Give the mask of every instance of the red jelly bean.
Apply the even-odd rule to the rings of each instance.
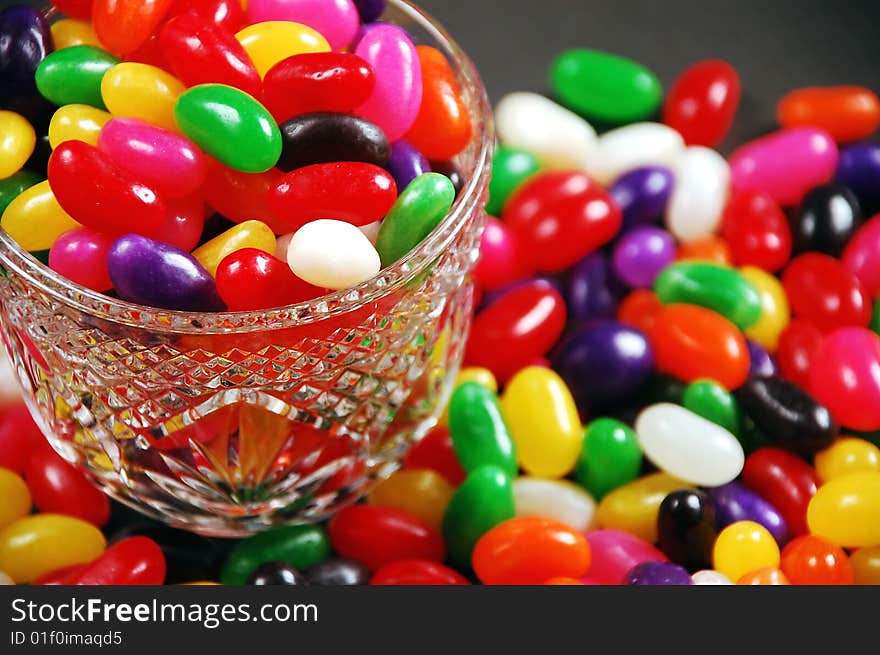
[[[100,527],[108,521],[110,512],[110,505],[106,495],[94,486],[81,471],[71,465],[50,449],[39,449],[31,458],[25,472],[25,479],[30,490],[34,504],[41,512],[62,514],[79,518]]]
[[[52,189],[59,204],[76,220],[84,225],[105,233],[119,235],[129,233],[153,236],[165,220],[167,208],[164,202],[153,189],[141,183],[129,173],[118,166],[104,153],[83,141],[67,141],[60,144],[53,152],[48,164],[48,174]]]
[[[880,294],[880,215],[876,215],[859,228],[846,246],[841,258],[844,266],[857,277],[862,284],[864,289],[872,299],[876,299]]]
[[[783,376],[803,388],[808,388],[811,364],[816,353],[822,345],[823,337],[822,332],[811,323],[802,319],[794,319],[788,324],[780,335],[776,355],[776,361]]]
[[[466,473],[462,467],[455,453],[451,437],[447,429],[443,427],[436,427],[412,446],[404,458],[403,469],[430,469],[442,475],[452,486],[457,487],[466,478]]]
[[[846,326],[867,326],[871,318],[872,308],[869,300],[857,278],[836,259],[828,255],[817,253],[805,253],[793,259],[784,272],[782,278],[784,288],[794,315],[809,321],[824,332]]]
[[[742,479],[746,486],[763,498],[779,511],[793,536],[808,533],[806,519],[807,506],[818,489],[819,481],[814,469],[804,461],[790,452],[777,448],[768,447],[758,449],[749,455],[746,459],[742,475]]]
[[[687,145],[717,146],[724,138],[733,123],[741,93],[740,79],[735,69],[726,62],[718,60],[705,60],[692,65],[677,78],[670,89],[663,107],[662,121],[676,130],[682,135]]]
[[[90,20],[92,12],[92,0],[52,0],[52,4],[62,13],[69,17],[84,20]]]
[[[83,585],[163,585],[166,574],[166,562],[162,549],[152,540],[141,535],[124,539],[109,547],[100,558],[88,565],[68,584]]]
[[[772,273],[781,269],[790,259],[792,248],[792,238],[790,226],[783,211],[770,195],[759,191],[740,190],[736,191],[725,209],[722,221],[722,235],[730,247],[734,262],[739,266],[754,266]]]
[[[423,560],[402,560],[386,564],[378,569],[370,581],[370,585],[428,585],[432,586],[445,585],[470,585],[469,581],[457,572],[436,562]]]
[[[0,415],[0,467],[8,469],[23,475],[33,453],[38,449],[49,448],[42,433],[33,420],[25,404],[19,404],[4,409]]]
[[[375,76],[369,63],[353,53],[327,52],[298,54],[280,61],[268,71],[263,81],[265,106],[281,124],[294,116],[316,112],[350,113],[369,98],[375,86]]]
[[[590,564],[590,548],[583,535],[562,523],[542,517],[520,517],[505,521],[485,533],[476,544],[472,557],[474,571],[483,584],[504,585],[539,585],[554,577],[579,577],[585,574]]]
[[[144,44],[166,15],[175,0],[94,0],[92,15],[94,29],[101,42],[113,53],[122,54],[133,52]]]
[[[49,267],[72,281],[93,290],[101,292],[111,289],[113,285],[108,272],[107,255],[115,239],[114,237],[97,231],[91,228],[76,228],[60,236],[51,247],[49,254]]]
[[[476,283],[480,288],[488,291],[497,290],[528,277],[534,273],[529,264],[524,247],[518,235],[503,222],[489,216],[481,237],[480,254],[472,274]]]
[[[388,563],[404,559],[421,559],[440,562],[444,560],[445,550],[443,540],[436,530],[421,519],[407,512],[395,508],[371,505],[353,505],[343,509],[334,516],[328,527],[331,544],[337,554],[361,562],[373,571]]]
[[[201,239],[205,220],[205,204],[199,194],[169,202],[167,216],[155,235],[155,239],[172,245],[185,251],[192,251]]]
[[[159,37],[162,50],[176,77],[187,86],[211,83],[219,83],[237,88],[259,100],[262,93],[262,83],[256,68],[244,48],[231,32],[211,22],[206,22],[202,16],[189,11],[173,18],[163,26]]]
[[[123,56],[124,62],[133,62],[147,64],[158,68],[172,75],[174,74],[171,66],[166,58],[161,46],[158,34],[154,33],[137,49]]]
[[[177,0],[169,12],[169,18],[188,12],[194,12],[202,19],[213,23],[234,34],[240,30],[244,22],[244,12],[240,0]]]
[[[475,317],[466,349],[465,360],[467,365],[488,368],[501,381],[506,380],[534,359],[547,353],[561,336],[566,323],[566,308],[563,298],[552,285],[541,279],[517,285],[503,294]]]
[[[854,583],[854,571],[845,552],[839,547],[823,538],[813,535],[803,535],[792,540],[782,550],[780,567],[793,585],[850,585]]]
[[[215,161],[211,161],[207,178],[202,190],[207,204],[228,219],[237,222],[252,220],[258,220],[267,224],[277,233],[283,233],[282,225],[276,218],[269,205],[269,195],[271,190],[275,188],[282,174],[278,169],[272,169],[264,173],[252,174],[241,172],[227,167]]]
[[[550,273],[562,271],[609,241],[616,235],[622,224],[622,212],[609,194],[582,172],[563,171],[540,174],[532,178],[519,188],[505,206],[502,218],[520,237],[527,246],[536,269]]]
[[[658,314],[648,334],[654,350],[657,369],[689,382],[704,378],[713,379],[730,391],[739,387],[748,377],[750,362],[748,347],[745,338],[737,327],[723,316],[703,307],[684,304],[673,304],[665,306]]]
[[[230,311],[246,311],[279,307],[312,299],[324,294],[325,290],[303,281],[292,272],[288,264],[265,252],[252,248],[245,248],[232,253],[222,260],[217,270],[216,276],[217,290]]]
[[[307,223],[319,219],[335,219],[361,226],[380,220],[388,213],[397,198],[397,188],[393,177],[385,170],[372,164],[359,162],[333,162],[311,165],[296,169],[284,175],[270,193],[269,200],[270,207],[283,227],[283,232],[294,232]]]

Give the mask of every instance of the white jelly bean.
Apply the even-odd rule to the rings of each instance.
[[[513,482],[513,490],[515,513],[517,517],[535,516],[552,519],[565,524],[582,533],[592,526],[596,505],[589,493],[573,483],[562,480],[550,480],[524,476],[516,478]]]
[[[287,255],[290,242],[294,235],[294,233],[289,233],[277,237],[276,242],[275,257],[283,261],[287,261]]]
[[[287,260],[293,272],[303,280],[317,286],[337,290],[360,284],[380,271],[380,257],[374,246],[356,226],[344,221],[321,219],[306,224],[293,235],[288,246]]]
[[[670,232],[680,241],[686,242],[708,237],[717,232],[728,196],[730,184],[730,167],[722,156],[712,149],[700,146],[694,146],[686,149],[675,167],[675,185],[667,208],[666,224]]]
[[[643,166],[653,165],[674,168],[685,147],[683,139],[677,131],[670,127],[659,123],[641,122],[615,129],[603,134],[597,141],[594,158],[586,170],[600,183],[607,186],[624,173]]]
[[[2,571],[0,571],[0,586],[14,585],[15,583],[14,581],[9,575]]]
[[[542,95],[526,92],[517,92],[504,96],[495,109],[495,123],[499,138],[504,145],[529,151],[547,168],[587,168],[592,160],[596,143],[596,133],[592,126],[579,116]]]
[[[744,454],[741,444],[730,432],[684,408],[670,403],[659,403],[646,408],[636,417],[635,428],[639,443],[644,453],[658,468],[675,477],[691,481],[700,486],[720,486],[735,479],[743,468]]]
[[[730,579],[721,572],[711,569],[699,570],[692,575],[692,580],[695,585],[732,585],[733,583]]]

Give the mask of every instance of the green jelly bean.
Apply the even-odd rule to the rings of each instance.
[[[69,104],[83,104],[106,110],[101,91],[101,82],[107,70],[119,63],[118,59],[109,53],[97,47],[86,45],[76,45],[58,50],[48,55],[39,65],[35,74],[35,79],[38,90],[45,98],[54,104],[61,106]]]
[[[670,265],[660,273],[655,280],[654,289],[663,304],[676,303],[687,303],[703,306],[724,316],[740,328],[744,329],[756,323],[761,318],[761,299],[756,289],[734,269],[714,264],[702,262],[684,262]]]
[[[495,393],[476,382],[464,382],[456,388],[451,398],[448,409],[448,425],[455,452],[463,468],[469,472],[488,464],[496,465],[511,477],[516,477],[518,470],[514,445],[504,420],[498,399]]]
[[[259,173],[267,171],[276,165],[282,152],[282,137],[278,126],[269,112],[251,96],[233,87],[219,84],[205,84],[193,87],[182,94],[177,100],[174,111],[175,121],[182,132],[204,150],[229,167],[246,173]]]
[[[316,525],[292,525],[277,527],[250,537],[238,543],[231,552],[223,568],[220,579],[223,585],[242,585],[259,566],[269,561],[283,561],[298,569],[305,569],[324,560],[330,556],[330,545],[326,532],[323,527]]]
[[[684,393],[683,404],[685,408],[737,435],[741,434],[742,428],[742,419],[740,409],[735,397],[726,390],[722,386],[711,380],[698,380],[687,386]]]
[[[442,220],[451,208],[455,198],[455,189],[448,177],[438,173],[426,173],[416,178],[406,187],[382,222],[376,244],[383,267],[393,264],[420,243]]]
[[[469,569],[471,565],[471,554],[476,543],[483,534],[500,523],[514,517],[515,512],[512,483],[510,477],[501,469],[496,466],[487,465],[474,470],[457,489],[451,499],[444,514],[442,525],[442,532],[450,561],[456,566],[462,569]]]
[[[7,178],[0,180],[0,214],[1,216],[11,202],[22,193],[29,188],[45,180],[45,178],[36,173],[27,170],[23,170]]]
[[[597,501],[609,492],[638,478],[642,463],[642,453],[636,433],[627,425],[617,420],[608,418],[600,418],[593,421],[586,427],[584,443],[575,471],[575,478],[580,485],[589,491]]]
[[[869,328],[876,333],[880,334],[880,298],[874,304],[870,323]],[[0,209],[2,209],[2,194],[0,194]]]
[[[500,216],[504,206],[511,195],[524,181],[540,170],[540,165],[537,159],[529,152],[503,146],[499,146],[496,150],[493,159],[492,173],[489,188],[489,198],[485,208],[488,214],[496,217]]]
[[[550,78],[551,88],[562,104],[588,118],[612,125],[617,125],[644,120],[656,113],[662,99],[663,90],[660,81],[649,69],[629,59],[601,51],[585,49],[573,49],[561,53],[552,64]]]

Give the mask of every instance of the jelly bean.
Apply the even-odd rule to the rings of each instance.
[[[653,349],[658,370],[668,373],[688,382],[703,378],[712,378],[729,390],[735,389],[746,380],[749,370],[749,357],[746,341],[735,325],[722,316],[706,308],[684,304],[672,304],[664,307],[657,315],[654,324],[648,334]]]
[[[620,404],[633,396],[647,380],[654,369],[653,351],[645,335],[638,330],[614,321],[593,321],[572,333],[555,349],[552,361],[553,367],[567,384],[579,407],[596,410]]]
[[[358,10],[360,17],[362,23],[370,23],[378,20],[383,14],[387,6],[387,0],[353,0]]]
[[[491,371],[485,368],[479,367],[465,367],[460,370],[455,379],[454,388],[469,382],[477,383],[493,393],[498,393],[498,383]]]
[[[308,223],[298,230],[291,239],[287,255],[288,264],[295,275],[310,284],[320,287],[336,290],[358,285],[377,274],[381,267],[379,254],[363,233],[350,223],[334,220],[323,219]]]
[[[846,554],[843,550],[822,538],[812,535],[803,535],[793,540],[782,550],[780,567],[793,585],[850,585],[854,583],[854,572]]]
[[[258,99],[262,94],[262,86],[259,73],[241,43],[227,30],[191,12],[174,17],[162,27],[159,38],[162,51],[176,77],[188,87],[210,83],[218,83],[234,87]]]
[[[700,261],[718,264],[724,266],[731,266],[733,262],[733,258],[728,244],[721,238],[714,236],[711,236],[680,244],[677,254],[677,260],[682,261]]]
[[[222,584],[231,585],[242,585],[264,563],[274,561],[283,561],[297,569],[304,570],[328,558],[330,554],[330,543],[323,527],[315,525],[291,525],[275,527],[242,540],[232,550],[223,568],[220,579]]]
[[[538,585],[555,576],[578,577],[585,574],[590,562],[590,547],[581,534],[564,524],[549,519],[537,517],[519,517],[501,523],[484,534],[476,544],[473,554],[473,569],[482,583],[496,585]]]
[[[808,87],[798,89],[787,94],[779,101],[776,111],[780,125],[787,128],[801,126],[818,127],[824,129],[838,142],[856,141],[870,135],[880,127],[880,98],[868,88],[854,86],[835,86],[831,87]]]
[[[575,479],[599,501],[608,493],[636,479],[641,468],[642,454],[636,434],[629,426],[616,420],[607,418],[600,418],[591,422],[586,429],[581,453],[575,471]]]
[[[503,222],[488,216],[485,228],[481,236],[480,255],[472,274],[477,285],[482,289],[488,291],[496,291],[528,277],[534,273],[524,255],[525,248],[520,237]]]
[[[143,183],[136,177],[113,162],[108,155],[91,145],[77,141],[67,141],[54,150],[49,163],[49,178],[58,203],[72,216],[87,226],[106,233],[118,235],[133,231],[142,234],[153,234],[164,221],[167,209],[163,200],[151,186]]]
[[[493,392],[476,382],[466,382],[457,386],[450,400],[448,414],[449,429],[457,455],[464,469],[470,472],[483,465],[491,464],[499,467],[512,477],[516,475],[517,469],[515,449],[503,417],[497,397]]]
[[[800,127],[777,131],[741,146],[729,158],[732,182],[736,190],[765,191],[780,205],[793,205],[798,204],[808,190],[829,180],[834,174],[838,160],[838,149],[830,134],[820,128]]]
[[[0,33],[3,37],[0,41],[0,107],[10,107],[13,103],[22,102],[31,106],[33,98],[38,95],[34,75],[40,63],[53,49],[53,45],[49,25],[39,9],[22,5],[8,6],[0,12]]]
[[[880,448],[868,441],[852,437],[841,437],[827,448],[816,454],[814,463],[818,477],[824,482],[855,472],[880,472]]]
[[[185,198],[173,200],[169,203],[169,210],[163,223],[155,234],[156,240],[167,243],[185,251],[190,251],[200,242],[205,222],[205,205],[199,193]]]
[[[704,60],[691,65],[680,74],[669,90],[663,107],[662,121],[680,133],[688,145],[715,147],[722,141],[732,125],[741,96],[741,83],[736,70],[726,62],[719,60]]]
[[[622,214],[609,194],[582,172],[566,171],[539,174],[524,184],[509,200],[503,212],[503,219],[531,248],[531,259],[539,270],[554,273],[567,268],[611,240],[618,232],[622,223]]]
[[[806,253],[793,259],[784,272],[782,279],[793,313],[797,316],[808,320],[825,332],[846,326],[866,327],[870,320],[872,308],[868,297],[857,278],[837,260],[828,255],[816,253]]]
[[[436,529],[440,528],[443,516],[454,490],[452,486],[438,473],[429,469],[411,469],[396,472],[373,488],[368,495],[368,502],[372,505],[391,507],[407,512],[419,518]]]
[[[80,45],[61,49],[49,54],[40,64],[35,74],[35,78],[38,89],[43,96],[55,105],[82,104],[104,109],[101,88],[102,79],[108,70],[119,63],[118,59],[102,49],[87,45]]]
[[[763,567],[778,567],[780,562],[780,552],[778,546],[770,533],[760,524],[750,521],[738,521],[724,528],[719,534],[714,546],[713,554],[714,568],[733,580],[738,580],[745,574]]]
[[[880,216],[876,216],[867,222],[855,232],[845,249],[842,256],[842,261],[845,268],[858,278],[866,293],[872,298],[876,299],[880,294],[880,267],[877,263],[880,259]]]
[[[501,469],[488,465],[471,472],[455,492],[448,506],[442,522],[442,532],[450,560],[454,565],[464,570],[469,570],[471,562],[471,555],[476,544],[482,535],[497,525],[515,516],[515,508],[511,480]]]
[[[79,45],[86,45],[100,48],[101,44],[90,22],[85,21],[72,18],[66,18],[54,22],[50,27],[51,32],[54,45],[57,50]]]
[[[877,585],[880,581],[880,546],[873,546],[858,549],[850,555],[849,561],[854,573],[854,583],[861,585]]]
[[[91,19],[93,1],[89,0],[52,0],[52,4],[62,13],[71,17],[86,20]]]
[[[513,482],[513,491],[516,517],[540,517],[553,520],[563,524],[580,533],[584,533],[592,526],[596,505],[592,497],[580,487],[565,480],[548,480],[526,476],[517,478]]]
[[[430,165],[426,158],[414,146],[404,139],[400,139],[391,145],[390,155],[386,167],[393,177],[399,189],[404,189],[414,180],[420,176],[431,171]]]
[[[251,97],[236,88],[218,84],[204,84],[190,89],[180,96],[175,106],[174,115],[177,125],[194,143],[229,167],[248,173],[263,173],[275,166],[281,154],[282,140],[280,131],[269,113]]]
[[[18,583],[28,583],[52,571],[79,564],[89,564],[104,552],[106,541],[100,531],[90,523],[71,517],[52,514],[40,514],[21,518],[0,530],[0,570],[4,571]]]
[[[101,130],[112,117],[109,113],[86,105],[68,105],[58,109],[53,116],[49,126],[48,136],[51,147],[56,148],[65,141],[78,140],[97,146]]]
[[[712,569],[707,569],[693,573],[691,578],[694,585],[731,585],[734,583],[723,574]]]
[[[621,291],[618,281],[614,279],[609,259],[602,251],[596,251],[582,259],[567,271],[565,288],[568,311],[572,320],[583,321],[599,318],[613,318],[617,297]],[[525,257],[521,257],[521,265],[525,267],[528,263]],[[521,246],[524,240],[517,238]]]
[[[714,500],[705,492],[695,489],[684,489],[671,492],[660,505],[658,516],[658,542],[661,549],[672,561],[690,570],[707,568],[711,566],[712,547],[716,537]]]
[[[16,198],[27,190],[43,181],[41,177],[35,173],[25,170],[23,170],[15,174],[6,178],[0,179],[0,217],[4,213],[6,209]]]
[[[796,536],[807,532],[806,518],[807,506],[817,490],[818,484],[815,472],[811,467],[798,457],[781,449],[768,447],[757,450],[749,455],[743,470],[743,482],[750,489],[772,504],[783,517],[792,535]]]
[[[105,73],[101,83],[102,98],[109,112],[115,116],[139,118],[158,127],[173,131],[178,129],[175,120],[175,104],[178,98],[185,90],[184,85],[168,73],[156,67],[145,64],[132,62],[124,62],[113,67]]]
[[[742,470],[744,459],[743,447],[729,431],[681,407],[667,402],[646,407],[639,415],[635,424],[640,446],[646,457],[661,469],[674,476],[690,480],[702,486],[715,486],[727,483],[736,478]]]
[[[609,529],[591,531],[585,536],[590,546],[591,560],[588,576],[598,584],[617,585],[624,583],[625,576],[637,564],[650,561],[659,562],[669,561],[666,555],[647,542],[625,531]]]
[[[494,152],[492,166],[492,175],[489,186],[489,198],[486,205],[486,212],[492,216],[500,216],[507,201],[517,188],[533,175],[540,171],[541,166],[536,157],[531,153],[520,149],[503,146],[498,146]]]
[[[15,404],[2,409],[0,424],[0,467],[11,470],[16,473],[23,474],[33,452],[46,444],[45,439],[41,431],[34,422],[26,406],[19,401],[18,390],[16,386],[15,391],[16,397]]]
[[[14,472],[5,468],[0,468],[0,495],[3,499],[3,503],[0,507],[0,530],[30,513],[32,504],[31,493],[28,486],[22,478]]]
[[[641,477],[615,489],[603,497],[597,508],[597,521],[599,526],[624,531],[649,543],[655,543],[658,537],[657,522],[659,508],[664,498],[670,493],[676,490],[691,487],[691,483],[676,478],[666,473],[658,472]],[[664,554],[660,559],[666,561]]]
[[[880,473],[870,471],[849,474],[834,479],[822,485],[810,502],[807,511],[807,523],[812,534],[826,539],[836,545],[848,548],[880,545]]]
[[[664,307],[654,292],[646,289],[636,289],[621,300],[617,312],[617,318],[619,322],[635,327],[645,333],[649,332],[654,323],[655,318]]]
[[[308,584],[305,576],[289,564],[282,561],[272,561],[263,563],[248,577],[246,584],[250,586],[267,586],[272,585],[291,586]]]
[[[753,492],[738,482],[734,481],[718,487],[707,489],[713,500],[715,508],[715,526],[718,531],[731,524],[740,521],[751,521],[759,524],[768,530],[780,546],[786,543],[789,538],[788,526],[781,514],[769,503]]]
[[[722,235],[729,245],[734,261],[741,266],[753,266],[772,273],[781,269],[789,260],[792,249],[792,235],[786,216],[771,196],[764,192],[747,190],[735,190],[724,211],[721,227]]]
[[[506,95],[496,106],[494,114],[498,137],[504,146],[529,152],[545,167],[559,169],[584,167],[592,160],[597,140],[596,133],[592,126],[577,115],[546,98],[534,93],[519,92]]]
[[[15,112],[0,110],[0,179],[8,178],[21,170],[33,153],[36,142],[36,135],[32,126],[25,118]]]
[[[789,585],[791,584],[787,577],[780,568],[772,567],[762,567],[747,573],[739,578],[736,583],[738,585]]]
[[[617,243],[614,249],[613,259],[615,272],[620,279],[631,287],[651,287],[657,275],[675,259],[675,242],[670,234],[664,230],[651,226],[635,228],[626,233]]]
[[[585,169],[602,184],[608,185],[622,174],[637,168],[647,166],[662,166],[674,169],[684,151],[684,143],[680,134],[667,126],[658,123],[642,122],[621,127],[605,133],[597,140],[592,160]],[[721,167],[707,157],[701,157],[702,162],[711,164],[713,173]],[[714,183],[714,176],[702,178]]]
[[[215,276],[218,294],[230,311],[250,311],[284,306],[313,299],[324,294],[323,289],[309,284],[294,275],[286,261],[281,260],[257,248],[247,247],[236,250],[223,258],[217,268]]]
[[[235,0],[186,0],[182,2],[177,2],[169,12],[169,19],[184,13],[194,13],[204,20],[209,21],[228,31],[233,33],[239,30],[244,22],[244,7],[246,3]]]
[[[283,150],[277,167],[287,172],[307,165],[340,161],[371,163],[382,167],[388,162],[391,151],[387,137],[379,127],[366,119],[346,114],[320,112],[297,116],[282,124]]]
[[[432,586],[443,585],[469,585],[468,580],[455,571],[438,563],[422,560],[403,560],[387,564],[377,570],[370,581],[370,585],[416,585],[423,586],[428,585]]]
[[[880,187],[877,182],[880,178],[880,144],[868,142],[862,142],[843,147],[840,151],[838,165],[835,176],[837,181],[845,186],[855,193],[859,201],[861,208],[865,215],[869,216],[880,209]]]
[[[734,435],[738,435],[741,429],[742,419],[739,405],[734,396],[712,380],[697,380],[686,387],[683,398],[683,406],[690,411],[720,426]]]
[[[553,91],[564,105],[586,117],[607,124],[619,125],[647,119],[655,113],[662,99],[662,87],[658,79],[650,70],[634,61],[617,55],[596,50],[582,49],[570,49],[558,55],[551,66],[550,78]]]
[[[49,255],[49,267],[74,282],[98,292],[108,291],[113,286],[107,267],[107,255],[115,237],[99,232],[90,228],[76,228],[60,236],[51,247]]]
[[[242,222],[248,220],[259,220],[275,228],[280,228],[275,223],[276,219],[269,205],[269,193],[276,185],[282,173],[276,169],[271,169],[265,173],[251,174],[240,172],[225,166],[213,160],[209,160],[208,175],[202,190],[207,204],[227,218],[236,222]]]
[[[676,564],[665,562],[656,562],[652,561],[638,564],[627,572],[623,584],[639,586],[651,586],[692,585],[692,580],[686,569]]]
[[[760,317],[761,309],[761,299],[756,290],[735,270],[711,264],[698,262],[694,263],[686,262],[667,267],[657,278],[653,288],[663,303],[687,303],[708,308],[723,316],[741,328],[746,328],[756,323]]]
[[[660,166],[648,166],[635,169],[625,173],[615,180],[609,191],[622,212],[624,230],[639,225],[658,222],[665,212],[673,188],[674,178],[672,171]]]
[[[777,360],[782,375],[796,384],[804,388],[808,388],[812,360],[822,344],[823,335],[812,323],[799,319],[793,319],[780,335],[777,352]]]
[[[789,310],[788,301],[783,287],[777,278],[758,268],[747,266],[739,270],[741,277],[757,291],[760,297],[761,307],[761,314],[759,320],[744,331],[747,336],[771,352],[776,351],[780,336],[789,323]]]
[[[275,251],[276,242],[274,233],[267,225],[259,221],[245,221],[233,227],[202,245],[191,254],[211,275],[215,276],[219,265],[227,256],[241,249],[248,248],[259,250],[266,253],[271,253]]]
[[[425,468],[437,472],[453,487],[457,486],[465,479],[466,475],[455,454],[451,438],[446,428],[435,428],[411,447],[405,456],[403,464],[405,470]]]
[[[164,583],[166,575],[166,562],[162,551],[154,541],[146,537],[134,536],[122,540],[109,547],[99,558],[82,569],[66,584],[85,585],[160,585]]]
[[[794,223],[794,252],[816,251],[839,257],[862,221],[862,217],[858,202],[854,194],[845,187],[838,184],[826,184],[810,190],[802,201],[797,219]]]
[[[345,558],[331,558],[318,563],[308,569],[305,573],[308,584],[324,586],[340,586],[363,585],[370,583],[370,570],[362,564],[353,560]]]
[[[125,2],[118,0],[95,0],[92,12],[93,26],[102,43],[113,53],[131,53],[144,44],[166,16],[174,0],[146,0],[139,2]]]
[[[53,193],[48,181],[43,181],[29,188],[16,197],[5,209],[0,224],[18,244],[22,249],[30,251],[48,250],[59,236],[72,229],[80,227],[78,223],[64,211]]]
[[[760,378],[777,376],[778,370],[776,363],[767,351],[759,344],[751,340],[747,340],[747,344],[750,357],[750,363],[749,378],[759,377]]]
[[[130,234],[119,238],[112,245],[107,258],[108,269],[116,292],[121,298],[127,301],[160,308],[196,311],[218,311],[224,307],[217,293],[214,279],[190,254],[173,246],[141,236]]]
[[[666,216],[666,224],[671,233],[678,239],[685,242],[711,236],[721,224],[722,214],[726,204],[730,180],[730,170],[726,160],[714,150],[700,146],[691,146],[684,151],[675,166],[675,185],[669,200]]]

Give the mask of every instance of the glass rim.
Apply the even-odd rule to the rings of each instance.
[[[184,334],[239,333],[289,328],[311,324],[359,309],[408,285],[445,251],[482,199],[489,180],[494,142],[493,118],[487,93],[474,63],[442,26],[426,12],[404,0],[388,0],[388,4],[415,22],[437,42],[432,45],[442,48],[457,68],[456,77],[472,118],[473,133],[466,150],[474,150],[474,162],[461,173],[466,182],[448,213],[420,244],[395,263],[360,284],[298,303],[262,310],[207,312],[165,309],[142,305],[111,297],[73,282],[35,258],[31,253],[21,248],[6,230],[0,227],[0,265],[32,284],[57,301],[95,317],[136,328]]]

